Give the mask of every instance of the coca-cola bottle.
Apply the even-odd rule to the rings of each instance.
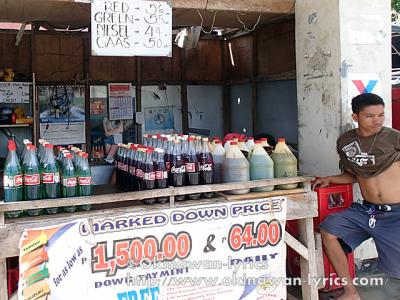
[[[188,152],[185,159],[185,168],[186,184],[189,185],[199,185],[200,183],[200,172],[199,167],[198,157],[196,154],[196,152],[193,138],[189,138]],[[201,194],[199,193],[193,193],[195,194],[190,194],[189,193],[188,198],[192,200],[196,200],[200,198]]]
[[[116,180],[116,184],[117,186],[121,186],[122,183],[121,178],[121,168],[122,150],[122,144],[118,144],[118,148],[117,153],[115,160],[115,164]]]
[[[78,195],[81,196],[89,196],[93,195],[93,182],[91,172],[88,161],[88,153],[82,152],[80,154],[80,163],[77,174],[78,182]],[[88,211],[92,208],[90,204],[86,204],[84,205],[80,205],[79,207],[81,210]]]
[[[137,189],[138,191],[143,190],[143,186],[144,170],[144,164],[145,152],[145,148],[139,148],[138,151],[139,152],[137,156],[136,165],[136,175]]]
[[[128,165],[128,187],[129,191],[135,191],[137,186],[136,179],[136,171],[135,158],[137,150],[137,149],[138,148],[133,145],[130,146]]]
[[[71,154],[67,154],[64,159],[64,163],[62,171],[62,197],[67,198],[71,197],[75,197],[77,194],[77,180],[72,160],[72,156]],[[66,206],[62,208],[67,212],[73,212],[77,209],[76,208],[73,204],[72,206]]]
[[[201,152],[202,148],[202,142],[201,138],[202,140],[201,136],[196,136],[195,139],[195,147],[196,155],[199,156]]]
[[[174,145],[172,153],[170,174],[169,172],[168,177],[170,177],[170,185],[171,185],[175,187],[179,187],[184,186],[185,180],[185,166],[181,153],[181,148],[179,142],[179,140],[174,140]],[[184,200],[185,196],[183,195],[178,195],[180,196],[176,196],[176,200],[180,201]]]
[[[156,149],[156,151],[157,157],[156,155],[155,170],[156,183],[155,187],[159,189],[164,188],[166,188],[168,183],[168,174],[165,163],[164,158],[164,150],[162,149]],[[156,200],[160,203],[165,203],[168,201],[168,197],[160,197]]]
[[[55,160],[53,152],[53,148],[54,148],[52,144],[46,144],[45,149],[43,153],[43,157],[41,165],[42,173],[42,177],[43,199],[51,199],[60,198],[60,174],[59,170],[58,165]],[[50,214],[54,214],[58,212],[58,206],[53,208],[46,208],[46,212]]]
[[[36,148],[34,145],[30,145],[27,149],[26,159],[23,165],[23,169],[24,179],[23,181],[24,185],[24,196],[25,200],[37,200],[42,199],[41,173],[40,166],[36,154]],[[29,216],[36,216],[42,213],[42,209],[31,209],[26,211]]]
[[[129,191],[129,171],[130,157],[129,159],[130,153],[130,146],[125,145],[123,155],[123,181],[122,179],[123,185],[123,190],[125,191]]]
[[[148,143],[148,136],[150,135],[146,134],[143,134],[142,143],[144,146],[148,146],[149,141]]]
[[[152,160],[153,150],[147,148],[145,156],[144,171],[143,190],[151,190],[155,188],[155,172],[153,162]],[[155,198],[147,198],[149,199],[144,199],[145,204],[153,204],[157,201],[156,200]]]
[[[165,154],[165,160],[167,171],[170,172],[172,157],[173,150],[174,146],[173,138],[168,138],[167,144],[167,148]]]
[[[31,141],[28,139],[24,139],[23,142],[23,148],[20,159],[20,165],[22,165],[27,149],[27,145],[32,145]]]
[[[201,151],[199,160],[200,168],[201,184],[211,184],[215,181],[213,181],[214,175],[214,164],[213,157],[209,150],[208,143],[208,138],[203,138],[202,141],[202,151]],[[209,198],[213,197],[215,193],[211,192],[206,192],[208,193],[204,193],[204,197]]]
[[[8,154],[5,161],[3,178],[4,196],[4,201],[8,202],[23,201],[23,178],[22,171],[18,157],[16,151],[16,146],[15,142],[10,140],[8,144]],[[17,211],[5,212],[6,217],[11,218],[20,217],[23,213],[22,209]]]
[[[189,150],[189,141],[187,137],[186,136],[182,136],[181,143],[181,150],[184,161],[185,159],[186,161],[187,157]]]

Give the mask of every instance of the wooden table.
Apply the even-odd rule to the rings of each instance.
[[[298,239],[286,232],[285,237],[286,244],[295,250],[300,256],[300,263],[302,282],[302,299],[318,299],[318,288],[306,284],[308,276],[317,277],[317,260],[313,224],[313,218],[318,216],[318,206],[316,193],[310,190],[313,177],[296,177],[287,178],[251,181],[240,183],[228,183],[164,189],[146,191],[121,193],[113,186],[102,186],[95,191],[101,194],[87,197],[64,198],[47,200],[25,201],[8,203],[0,202],[0,299],[8,299],[7,292],[7,281],[6,258],[19,255],[18,246],[19,240],[24,230],[30,228],[56,225],[82,218],[102,218],[135,212],[152,211],[165,208],[213,203],[280,196],[286,196],[288,200],[287,207],[287,220],[298,220],[299,232]],[[85,212],[81,211],[73,213],[61,213],[53,215],[43,215],[35,217],[27,217],[12,219],[5,219],[3,212],[24,209],[59,207],[70,205],[81,205],[83,204],[93,204],[93,210]],[[247,188],[284,184],[299,183],[301,187],[293,190],[277,190],[261,193],[251,193],[244,195],[226,195],[224,191]],[[216,197],[208,199],[180,201],[176,202],[174,196],[207,192],[216,192]],[[166,204],[144,205],[142,199],[165,196],[169,197],[170,201]]]

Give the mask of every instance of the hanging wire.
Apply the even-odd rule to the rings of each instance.
[[[237,18],[239,22],[243,25],[244,30],[249,31],[247,32],[251,32],[254,31],[258,24],[259,24],[261,17],[261,13],[260,13],[257,21],[253,27],[252,29],[247,28],[246,24],[240,19],[239,14],[244,15],[246,14],[239,12],[237,12]]]
[[[201,21],[201,26],[200,24],[202,32],[206,33],[207,34],[211,34],[214,28],[215,18],[216,20],[217,11],[214,12],[213,22],[212,22],[210,31],[208,32],[203,29],[203,23],[204,21],[202,16],[199,10],[197,8],[197,11],[200,17]]]

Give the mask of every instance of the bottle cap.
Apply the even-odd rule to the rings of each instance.
[[[66,157],[68,159],[72,159],[72,155],[70,154],[66,154],[65,158]]]
[[[255,144],[261,144],[261,140],[257,140],[256,139]]]
[[[239,141],[240,142],[245,142],[245,139],[244,138],[240,138]]]
[[[222,144],[222,141],[218,140],[215,140],[215,144]]]
[[[53,149],[54,145],[53,147],[53,144],[47,144],[46,143],[45,148],[49,149]]]
[[[237,142],[236,141],[232,141],[231,140],[230,145],[237,145]]]
[[[208,142],[208,138],[206,137],[204,138],[202,138],[203,143],[204,142]]]
[[[212,139],[215,141],[219,141],[221,139],[217,136],[216,136]]]
[[[8,144],[8,150],[11,151],[16,151],[16,145],[11,143],[12,144]]]
[[[82,154],[83,159],[84,158],[88,158],[88,153],[84,152]]]
[[[260,138],[261,141],[268,141],[268,138]]]
[[[248,140],[254,140],[254,137],[248,137]]]
[[[191,136],[192,137],[190,137],[187,139],[192,142],[196,139],[195,138]]]
[[[285,138],[278,138],[278,142],[284,142],[285,144]]]

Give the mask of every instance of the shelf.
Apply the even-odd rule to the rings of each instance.
[[[0,124],[0,128],[12,128],[27,127],[31,126],[33,124],[29,124],[23,123],[25,124],[20,123],[22,124]]]

